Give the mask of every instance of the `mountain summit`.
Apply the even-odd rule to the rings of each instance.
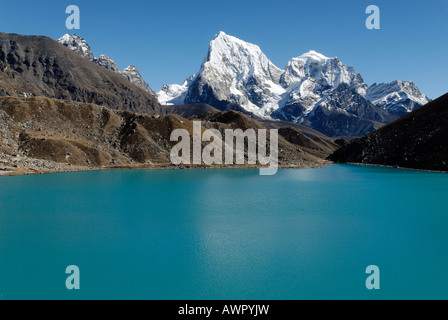
[[[403,115],[412,111],[429,102],[429,98],[421,92],[415,84],[411,81],[394,81],[387,84],[374,84],[368,88],[365,98],[374,104],[382,108],[398,114]]]
[[[229,35],[221,30],[210,43],[208,51],[197,74],[191,76],[181,85],[164,85],[157,95],[160,103],[168,105],[199,103],[206,103],[221,110],[237,110],[268,119],[279,119],[304,124],[313,128],[318,128],[329,136],[354,136],[363,135],[398,117],[427,103],[429,99],[411,82],[397,81],[387,84],[368,86],[354,68],[343,64],[337,57],[329,57],[312,50],[290,60],[284,69],[280,69],[271,62],[258,46]]]
[[[276,116],[295,122],[301,122],[315,109],[316,105],[342,84],[348,85],[352,89],[358,94],[365,95],[367,87],[362,77],[351,67],[345,65],[336,58],[329,58],[315,51],[310,51],[289,61],[282,75],[281,82],[286,91],[285,94],[284,104],[280,105]]]
[[[78,35],[74,34],[72,35],[66,34],[62,36],[62,37],[58,39],[58,42],[64,45],[73,51],[80,54],[83,57],[92,61],[94,60],[94,56],[90,47],[86,41]]]
[[[228,35],[221,30],[210,43],[208,51],[203,61],[199,72],[188,79],[183,86],[169,85],[164,86],[159,94],[159,100],[164,104],[185,103],[207,103],[215,106],[223,110],[233,109],[264,115],[263,109],[272,102],[279,99],[284,90],[279,84],[282,71],[271,62],[258,46]],[[178,98],[183,97],[183,102]]]
[[[155,96],[157,95],[144,80],[140,74],[135,66],[129,66],[122,71],[120,71],[115,61],[109,57],[103,54],[98,57],[94,57],[91,49],[86,40],[75,34],[72,35],[66,34],[57,40],[57,41],[87,59],[107,69],[122,75],[130,81],[135,84],[139,87]]]
[[[241,107],[246,111],[258,114],[264,115],[263,108],[284,91],[279,84],[282,71],[273,64],[264,54],[258,46],[220,32],[210,44],[207,55],[202,64],[199,74],[193,82],[186,96],[186,102],[191,103],[202,102],[206,99],[208,104],[214,104],[220,101],[228,101],[235,108]]]

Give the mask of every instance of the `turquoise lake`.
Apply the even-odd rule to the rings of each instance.
[[[351,165],[335,165],[321,169],[281,170],[274,176],[258,176],[258,170],[249,169],[105,171],[10,177],[0,177],[0,299],[300,299],[448,299],[448,174]],[[71,264],[80,268],[80,290],[68,290],[65,285],[67,275],[65,270]],[[366,268],[376,264],[380,270],[380,290],[366,289]]]

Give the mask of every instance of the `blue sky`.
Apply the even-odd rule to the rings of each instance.
[[[411,0],[315,0],[311,1],[297,0],[152,0],[148,1],[138,0],[117,1],[113,0],[79,1],[71,0],[9,1],[1,0],[0,25],[1,32],[48,36],[56,39],[65,33],[76,33],[87,40],[96,56],[104,53],[114,59],[121,69],[131,64],[135,65],[152,88],[158,91],[164,83],[182,83],[186,77],[198,71],[210,41],[221,30],[249,42],[259,45],[264,52],[278,67],[283,68],[291,58],[313,49],[328,56],[338,56],[342,62],[355,68],[364,78],[368,84],[401,80],[412,80],[432,99],[448,92],[447,74],[448,70],[448,19],[448,0],[415,1]],[[81,13],[81,30],[67,30],[65,26],[65,8],[71,4],[79,6]],[[366,7],[373,4],[381,8],[381,30],[369,30],[365,27]]]

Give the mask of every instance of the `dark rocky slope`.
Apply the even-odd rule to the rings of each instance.
[[[155,97],[129,81],[121,75],[97,65],[48,37],[38,36],[25,36],[14,34],[0,33],[0,96],[45,96],[50,98],[63,99],[106,106],[115,110],[125,110],[156,115],[165,113]]]
[[[341,84],[338,88],[329,95],[323,105],[317,106],[307,120],[303,123],[324,134],[333,137],[345,137],[349,139],[363,136],[398,118],[398,116],[393,114],[374,105],[356,92],[346,84]]]
[[[205,104],[190,104],[186,105],[171,105],[163,106],[166,111],[166,113],[171,114],[176,114],[186,118],[193,116],[199,116],[208,111],[217,112],[219,112],[219,110],[209,105]]]
[[[448,93],[411,113],[380,129],[362,138],[354,140],[349,144],[339,149],[328,158],[336,162],[361,163],[430,170],[448,171]]]

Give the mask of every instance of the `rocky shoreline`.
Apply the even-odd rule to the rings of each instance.
[[[53,167],[47,166],[39,170],[33,167],[19,166],[16,167],[4,163],[3,160],[0,160],[0,177],[5,176],[18,176],[29,175],[52,174],[60,173],[81,172],[98,171],[121,170],[188,170],[199,169],[203,170],[218,169],[260,169],[261,167],[247,165],[231,166],[185,166],[163,165],[146,165],[137,164],[133,166],[122,166],[100,167],[74,167],[57,164]],[[305,167],[301,166],[279,166],[279,169],[299,169],[322,168],[334,164],[329,161],[328,162],[314,166]]]

